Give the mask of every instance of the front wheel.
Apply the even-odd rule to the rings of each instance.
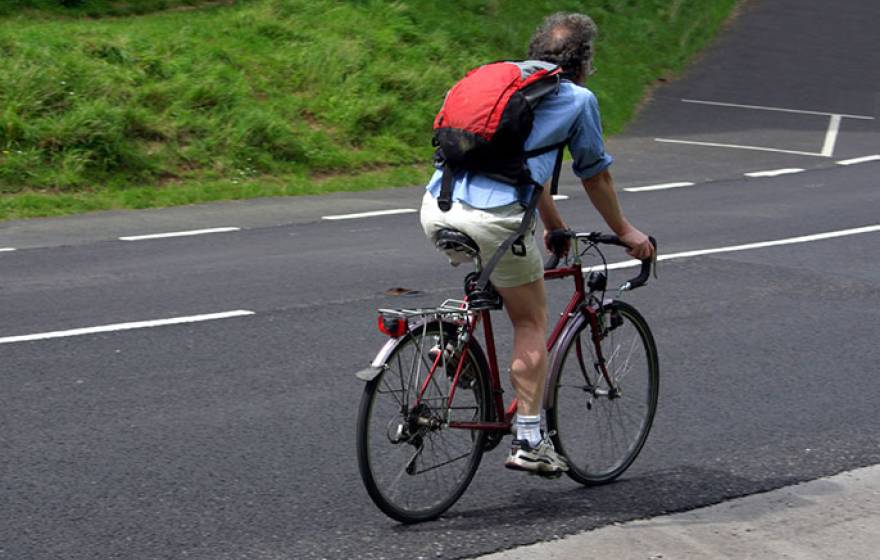
[[[366,385],[361,402],[357,430],[358,463],[362,479],[371,498],[384,513],[401,522],[412,523],[434,519],[454,504],[470,483],[479,465],[486,442],[487,431],[448,428],[449,421],[489,421],[491,412],[486,361],[479,346],[473,341],[467,346],[452,406],[447,405],[456,366],[462,357],[437,358],[440,349],[455,341],[456,329],[452,324],[433,321],[414,327],[402,337],[388,357],[380,374]]]
[[[568,459],[570,468],[567,474],[580,484],[595,485],[610,482],[622,474],[633,462],[641,450],[650,431],[657,405],[659,386],[659,367],[656,347],[647,323],[634,307],[620,301],[615,301],[596,312],[594,325],[588,313],[579,317],[564,334],[554,355],[549,378],[547,420],[549,429],[556,432],[552,439],[556,449]]]

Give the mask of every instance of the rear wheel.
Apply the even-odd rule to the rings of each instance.
[[[589,319],[585,316],[563,336],[552,364],[550,387],[552,401],[547,412],[548,427],[556,433],[552,440],[556,448],[570,463],[569,476],[582,484],[595,485],[610,482],[622,474],[633,462],[641,450],[650,431],[657,405],[659,386],[659,368],[656,347],[646,321],[633,306],[616,300],[598,313],[599,331],[599,344],[608,376],[603,375]]]
[[[366,385],[360,407],[357,434],[358,459],[361,476],[371,498],[384,513],[401,522],[412,523],[436,518],[454,504],[470,483],[479,465],[487,436],[485,431],[448,428],[449,421],[486,421],[490,419],[490,402],[485,358],[476,342],[468,345],[451,410],[447,404],[458,357],[443,356],[433,375],[429,375],[440,348],[455,340],[456,328],[452,324],[435,321],[413,327],[390,354],[381,373]],[[426,390],[419,401],[418,395],[423,386]]]

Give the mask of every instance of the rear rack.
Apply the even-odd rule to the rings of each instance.
[[[412,309],[402,308],[395,309],[385,308],[378,309],[379,314],[384,316],[407,319],[417,317],[452,317],[466,318],[470,311],[469,303],[465,300],[447,299],[440,306],[431,308],[416,308]]]

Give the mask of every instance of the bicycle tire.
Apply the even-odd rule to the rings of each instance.
[[[599,371],[589,318],[583,313],[570,324],[561,338],[553,357],[548,382],[547,422],[555,448],[569,461],[568,475],[574,480],[588,486],[605,484],[614,480],[630,467],[642,449],[650,431],[656,410],[659,392],[659,364],[655,342],[646,321],[634,307],[622,301],[614,301],[599,310],[602,352],[610,378],[618,390],[611,387]]]
[[[360,404],[357,431],[357,448],[359,471],[370,498],[387,516],[404,523],[417,523],[437,518],[457,501],[469,485],[480,463],[488,432],[480,430],[451,429],[442,425],[432,428],[416,425],[419,419],[445,418],[447,397],[452,385],[449,375],[437,368],[420,407],[411,407],[410,391],[424,381],[432,360],[425,359],[426,352],[442,340],[455,340],[456,326],[448,322],[432,321],[412,327],[389,354],[382,372],[366,385]],[[491,413],[487,362],[479,345],[472,339],[468,344],[461,382],[456,390],[453,414],[459,420],[489,421]]]

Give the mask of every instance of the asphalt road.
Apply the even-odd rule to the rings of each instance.
[[[649,318],[660,350],[662,382],[659,413],[645,450],[621,482],[588,491],[567,480],[538,481],[503,469],[504,448],[488,453],[469,491],[442,520],[413,527],[398,526],[373,507],[359,481],[354,452],[355,413],[362,386],[351,373],[367,364],[384,339],[373,328],[377,306],[430,304],[457,293],[462,273],[447,267],[423,238],[414,213],[329,221],[323,215],[418,206],[419,189],[41,220],[0,224],[0,257],[0,368],[0,559],[463,558],[628,520],[706,505],[880,462],[879,415],[880,231],[851,231],[880,224],[879,160],[847,165],[836,163],[880,154],[880,55],[871,43],[880,20],[880,6],[869,0],[845,0],[830,11],[818,0],[749,1],[719,40],[681,79],[660,88],[628,133],[609,142],[621,188],[691,181],[694,186],[620,194],[629,219],[661,241],[661,278],[627,298]],[[252,314],[201,322],[24,341],[11,337],[114,324],[236,311]],[[572,227],[599,228],[595,213],[569,176],[560,208]],[[242,227],[235,232],[124,242],[119,236],[225,226]],[[780,244],[689,257],[680,253],[781,240]],[[388,297],[382,292],[398,286],[424,291],[420,297]],[[803,169],[776,177],[744,177],[745,172]],[[792,238],[839,231],[842,236],[793,242]],[[562,301],[567,285],[551,285],[554,302]]]

